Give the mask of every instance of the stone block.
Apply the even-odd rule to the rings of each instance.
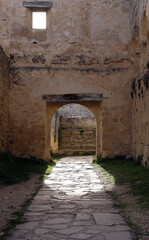
[[[83,228],[85,227],[75,226],[73,227],[72,227],[58,231],[56,232],[58,233],[66,235],[68,235],[79,232],[85,229]]]
[[[37,222],[28,222],[23,224],[17,225],[16,229],[23,229],[32,230],[36,228],[39,223]]]
[[[39,228],[35,229],[35,234],[38,235],[42,235],[47,233],[51,230],[47,229],[46,229]]]
[[[109,225],[113,226],[111,225],[121,224],[125,224],[124,221],[120,215],[111,213],[93,213],[94,218],[96,223],[97,224],[101,226],[107,226]]]
[[[112,232],[110,233],[105,233],[104,235],[106,239],[107,240],[133,240],[133,239],[130,233],[128,232]]]
[[[61,218],[57,218],[51,219],[50,217],[50,219],[43,222],[43,224],[51,225],[50,224],[52,225],[53,224],[58,224],[69,223],[70,221],[70,219]]]
[[[71,235],[71,238],[78,239],[88,239],[93,236],[90,234],[79,233]]]

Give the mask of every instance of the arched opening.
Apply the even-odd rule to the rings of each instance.
[[[51,124],[51,144],[50,148],[52,152],[53,153],[57,153],[71,155],[94,155],[96,152],[96,120],[93,113],[86,107],[82,105],[77,103],[73,104],[66,104],[64,105],[56,111],[52,119]]]
[[[46,103],[46,110],[45,139],[45,155],[44,159],[49,162],[50,157],[51,137],[51,124],[52,118],[58,109],[67,104],[75,104],[77,103],[82,105],[88,108],[93,114],[96,120],[96,155],[97,157],[101,155],[102,155],[102,124],[102,119],[101,106],[103,99],[103,95],[101,94],[90,94],[84,93],[86,94],[62,94],[58,95],[54,94],[50,95],[43,95],[43,99]]]

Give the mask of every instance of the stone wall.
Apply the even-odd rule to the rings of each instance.
[[[70,104],[64,106],[58,110],[54,116],[53,116],[51,124],[51,149],[53,153],[64,152],[68,154],[73,152],[73,150],[78,151],[82,150],[90,152],[91,149],[91,151],[95,151],[96,147],[96,121],[91,111],[84,107],[78,104]],[[71,151],[70,149],[73,145],[73,149]],[[78,142],[79,144],[81,146],[78,146]],[[83,144],[84,146],[85,144],[84,149],[83,148]]]
[[[131,114],[129,91],[131,87],[130,74],[131,65],[129,55],[130,29],[129,21],[130,11],[129,1],[119,0],[91,0],[77,0],[73,1],[65,0],[53,0],[53,7],[47,11],[47,30],[36,30],[31,28],[31,22],[32,10],[28,8],[22,7],[22,1],[18,0],[8,1],[1,3],[0,14],[3,14],[4,23],[8,25],[0,39],[0,43],[4,46],[11,58],[11,74],[10,97],[10,129],[9,133],[10,141],[10,150],[13,155],[44,157],[45,143],[45,127],[46,109],[45,102],[42,101],[42,95],[47,94],[82,93],[102,93],[104,98],[101,111],[102,119],[101,129],[102,149],[102,155],[110,156],[130,154],[130,148],[131,134],[130,130]]]
[[[125,155],[132,154],[134,158],[142,158],[142,162],[145,166],[149,166],[149,109],[148,105],[149,97],[149,75],[147,67],[149,51],[149,0],[144,0],[140,1],[136,0],[129,1],[119,0],[92,0],[76,0],[72,2],[68,0],[53,0],[53,7],[47,11],[47,30],[36,30],[31,28],[32,18],[32,9],[26,8],[22,6],[22,1],[18,0],[9,0],[0,2],[0,14],[1,18],[0,33],[0,43],[4,50],[0,49],[0,151],[8,151],[8,144],[7,140],[8,132],[8,108],[10,109],[9,114],[9,149],[14,155],[43,157],[45,144],[45,127],[46,109],[45,102],[42,101],[42,95],[47,94],[82,93],[99,93],[103,94],[104,99],[102,103],[101,114],[102,119],[101,128],[102,156]],[[11,61],[11,75],[10,94],[8,93],[9,89],[8,72],[8,62],[5,52]]]
[[[149,167],[149,65],[147,69],[147,65],[149,60],[149,18],[149,1],[144,0],[140,1],[132,1],[131,22],[131,30],[132,34],[131,47],[131,59],[133,66],[131,77],[132,77],[132,88],[130,93],[132,100],[132,154],[134,158],[142,159],[142,162],[144,165]]]
[[[92,152],[92,153],[96,151],[96,121],[94,117],[68,117],[62,116],[60,117],[59,130],[59,141],[58,148],[62,154],[62,152],[63,152],[68,154],[74,152]]]
[[[94,117],[68,117],[62,116],[61,115],[60,120],[59,126],[63,128],[92,128],[96,129],[96,121]]]
[[[8,151],[8,128],[9,104],[9,65],[8,60],[1,46],[0,47],[0,151],[5,152],[3,151]]]

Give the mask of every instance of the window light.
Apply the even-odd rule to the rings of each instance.
[[[46,21],[46,12],[32,12],[32,29],[46,29],[46,24],[47,26]]]

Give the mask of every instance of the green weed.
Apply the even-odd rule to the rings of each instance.
[[[130,185],[130,192],[133,196],[137,197],[137,201],[145,208],[149,208],[149,190],[148,192],[149,186],[149,169],[145,167],[138,164],[138,161],[134,161],[133,159],[126,159],[126,158],[122,156],[123,157],[117,157],[112,159],[110,158],[105,158],[99,157],[98,159],[94,159],[93,162],[99,165],[109,174],[113,176],[116,185],[117,184],[125,184],[129,183]]]
[[[28,180],[31,173],[48,174],[49,174],[54,164],[54,163],[52,160],[48,163],[41,159],[37,159],[33,157],[27,158],[28,159],[14,157],[8,153],[0,153],[0,183],[3,184],[7,185],[16,184]]]

